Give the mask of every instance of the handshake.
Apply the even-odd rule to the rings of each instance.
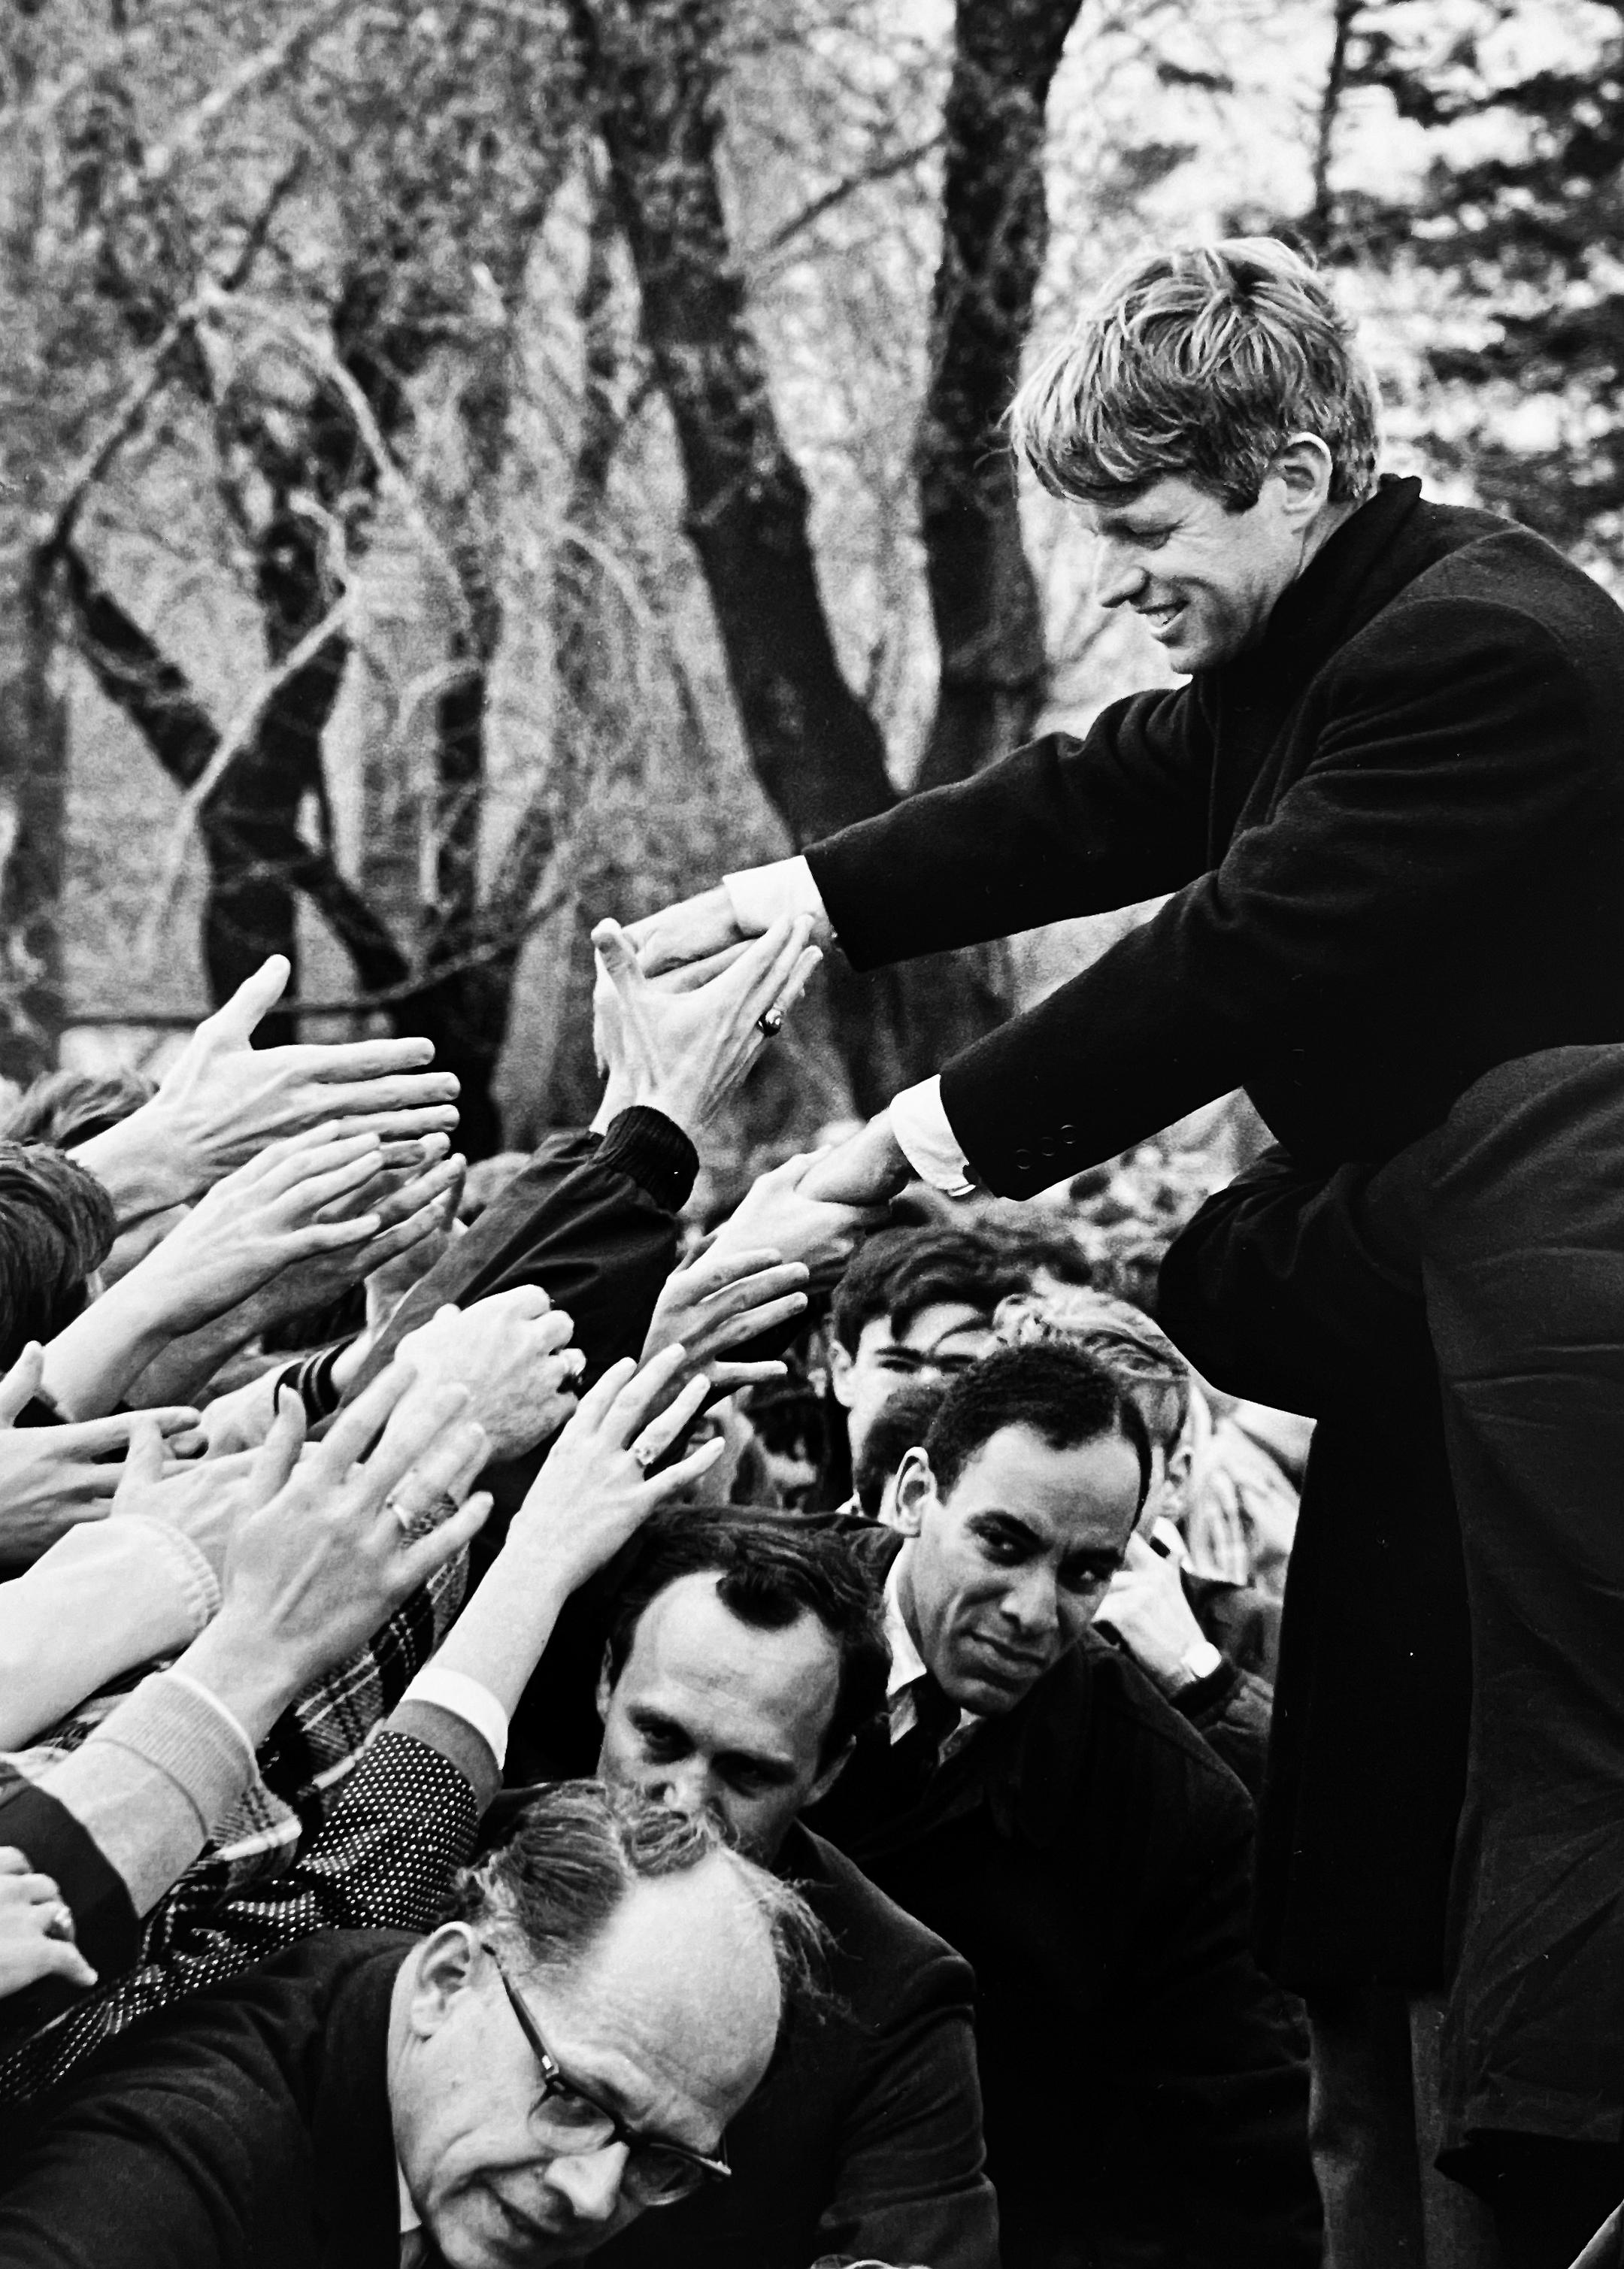
[[[603,921],[592,933],[599,966],[596,1034],[600,1056],[610,1071],[602,1121],[631,1100],[651,1101],[693,1134],[757,1054],[778,1034],[820,960],[829,926],[821,908],[782,914],[757,935],[745,930],[727,887],[719,886],[624,928]],[[882,1207],[904,1187],[912,1171],[891,1130],[889,1112],[881,1112],[858,1136],[808,1164],[798,1186],[802,1199],[860,1208]],[[660,1093],[633,1094],[616,1068],[624,1065]],[[701,1033],[712,1034],[712,1046],[693,1046]],[[674,1075],[685,1063],[686,1083]]]

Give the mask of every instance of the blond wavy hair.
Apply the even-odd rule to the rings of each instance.
[[[1120,268],[1064,339],[1044,357],[1020,388],[1007,418],[1014,444],[1047,489],[1068,500],[1127,503],[1163,477],[1183,477],[1237,512],[1256,504],[1272,462],[1294,435],[1310,434],[1324,442],[1332,460],[1332,501],[1359,503],[1376,487],[1380,409],[1377,380],[1357,345],[1353,324],[1311,264],[1280,240],[1259,237],[1175,248]]]

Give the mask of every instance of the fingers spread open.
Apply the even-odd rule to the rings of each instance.
[[[639,1463],[653,1464],[678,1440],[701,1408],[710,1388],[710,1381],[703,1373],[688,1381],[667,1408],[651,1419],[638,1431],[634,1452]]]
[[[664,1398],[667,1390],[687,1360],[685,1349],[678,1342],[654,1356],[621,1386],[605,1423],[605,1434],[622,1445],[629,1442]]]

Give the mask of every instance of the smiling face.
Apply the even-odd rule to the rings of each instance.
[[[680,1577],[653,1600],[639,1618],[617,1679],[602,1678],[597,1703],[604,1730],[597,1774],[616,1785],[634,1787],[646,1800],[693,1816],[707,1812],[720,1821],[746,1855],[770,1865],[796,1814],[830,1786],[842,1760],[825,1761],[824,1742],[838,1699],[841,1664],[838,1641],[809,1609],[782,1630],[760,1629],[742,1621],[718,1596],[715,1573],[699,1572]]]
[[[899,1605],[921,1656],[949,1701],[980,1716],[1006,1713],[1081,1636],[1097,1611],[1134,1526],[1141,1482],[1133,1445],[1116,1432],[1065,1449],[1054,1449],[1035,1429],[1018,1423],[997,1431],[970,1458],[950,1491],[939,1493],[924,1451],[910,1451],[897,1483],[897,1523],[913,1540],[899,1577]]]
[[[1176,669],[1187,673],[1227,663],[1260,641],[1275,603],[1327,536],[1354,507],[1329,503],[1330,455],[1321,442],[1300,436],[1281,453],[1252,507],[1232,512],[1222,499],[1178,476],[1161,478],[1132,502],[1089,504],[1081,508],[1096,543],[1094,596],[1105,608],[1129,607],[1147,622]]]
[[[390,2031],[389,2092],[396,2150],[413,2200],[447,2269],[541,2269],[590,2253],[643,2210],[625,2191],[626,2144],[565,2154],[550,2136],[539,2066],[488,1956],[464,1923],[444,1925],[410,1955],[396,1983]],[[758,2085],[771,2055],[779,2016],[779,1990],[770,1940],[724,1853],[677,1874],[637,1883],[587,1953],[562,1975],[520,1971],[515,1978],[562,2073],[640,2133],[714,2155],[727,2124]]]

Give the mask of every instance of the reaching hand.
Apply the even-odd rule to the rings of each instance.
[[[75,1153],[113,1187],[125,1219],[124,1192],[138,1181],[146,1194],[132,1201],[132,1214],[188,1197],[256,1157],[269,1142],[340,1120],[350,1132],[407,1138],[455,1128],[458,1082],[454,1075],[429,1070],[432,1044],[418,1038],[255,1049],[254,1030],[281,997],[291,972],[286,958],[274,955],[224,1006],[199,1025],[151,1103]]]
[[[396,1363],[337,1417],[325,1439],[299,1463],[304,1415],[294,1397],[284,1396],[275,1423],[259,1452],[261,1504],[238,1520],[225,1557],[223,1606],[213,1622],[181,1659],[181,1666],[230,1706],[257,1741],[309,1681],[351,1656],[429,1576],[466,1546],[489,1513],[488,1495],[459,1501],[490,1454],[484,1430],[466,1420],[469,1395],[461,1386],[426,1386]]]
[[[437,1134],[379,1152],[379,1171],[321,1209],[326,1223],[355,1219],[365,1211],[378,1225],[360,1241],[337,1245],[294,1260],[267,1281],[255,1298],[255,1319],[258,1327],[328,1305],[358,1282],[372,1281],[395,1268],[412,1269],[406,1289],[427,1263],[417,1256],[436,1253],[448,1201],[454,1207],[466,1169],[466,1160],[449,1150],[448,1137]],[[392,1150],[397,1147],[404,1153],[399,1163],[390,1163]]]
[[[801,1196],[856,1206],[882,1206],[904,1188],[914,1171],[891,1131],[889,1110],[879,1114],[860,1133],[812,1164],[801,1187]]]
[[[609,1561],[649,1516],[709,1468],[726,1445],[716,1438],[655,1475],[648,1470],[679,1439],[702,1405],[710,1386],[704,1374],[692,1378],[664,1410],[659,1407],[686,1359],[681,1345],[668,1347],[639,1370],[627,1358],[611,1366],[582,1398],[578,1410],[557,1441],[511,1526],[504,1555],[541,1559],[559,1588],[571,1591]]]
[[[383,1226],[379,1210],[347,1214],[344,1205],[375,1181],[382,1166],[381,1145],[373,1134],[343,1133],[328,1124],[274,1144],[213,1187],[165,1240],[107,1298],[135,1297],[138,1289],[161,1307],[166,1331],[172,1334],[197,1327],[249,1296],[283,1272],[303,1263],[359,1251],[379,1237]]]
[[[468,1415],[485,1430],[495,1461],[516,1457],[557,1432],[576,1408],[574,1385],[585,1366],[585,1356],[570,1344],[573,1326],[567,1312],[553,1308],[548,1296],[539,1286],[525,1285],[484,1297],[461,1310],[448,1303],[401,1340],[395,1355],[427,1383],[463,1385],[471,1394]]]
[[[252,1449],[181,1463],[167,1460],[162,1432],[151,1413],[135,1413],[128,1452],[109,1510],[112,1519],[137,1516],[162,1521],[187,1536],[203,1553],[218,1577],[222,1573],[232,1536],[239,1520],[267,1502],[281,1482],[277,1471]]]
[[[161,1114],[168,1137],[197,1159],[200,1187],[255,1158],[269,1142],[333,1120],[344,1120],[347,1131],[402,1138],[455,1128],[458,1082],[454,1074],[431,1071],[432,1044],[417,1037],[330,1045],[299,1044],[258,1051],[251,1046],[254,1030],[281,997],[292,972],[284,957],[272,956],[224,1006],[199,1025],[149,1106]]]
[[[97,1974],[73,1944],[73,1916],[52,1877],[33,1871],[26,1854],[14,1847],[0,1847],[0,2000],[47,1977],[62,1977],[75,1986],[88,1987],[97,1984]]]
[[[31,1563],[70,1527],[107,1516],[121,1481],[125,1454],[137,1430],[149,1426],[171,1445],[198,1432],[198,1413],[187,1408],[118,1415],[76,1424],[18,1427],[16,1419],[42,1384],[43,1350],[32,1342],[0,1381],[0,1566],[15,1569]]]
[[[598,958],[599,980],[594,999],[594,1034],[610,1076],[599,1120],[635,1103],[659,1109],[693,1136],[699,1134],[765,1044],[768,1037],[757,1020],[771,1010],[781,1019],[799,997],[822,954],[808,943],[808,919],[779,921],[709,982],[693,989],[651,980],[641,969],[628,934],[612,921],[599,922],[592,935]]]
[[[684,1383],[683,1371],[708,1371],[714,1393],[722,1394],[785,1375],[782,1362],[717,1361],[723,1350],[748,1343],[767,1331],[797,1318],[806,1310],[807,1268],[769,1249],[727,1249],[717,1244],[671,1274],[661,1290],[642,1350],[643,1364],[672,1345],[681,1344],[686,1352],[685,1364],[672,1378],[668,1391],[673,1397]]]
[[[770,1245],[784,1257],[803,1262],[810,1275],[821,1280],[831,1279],[842,1271],[860,1235],[883,1225],[888,1216],[884,1207],[813,1195],[809,1186],[828,1161],[843,1154],[838,1151],[796,1155],[757,1179],[728,1219],[721,1224],[711,1248],[712,1253]]]
[[[624,933],[645,974],[651,977],[707,959],[745,940],[748,935],[737,924],[730,896],[725,887],[718,886],[628,926]]]

